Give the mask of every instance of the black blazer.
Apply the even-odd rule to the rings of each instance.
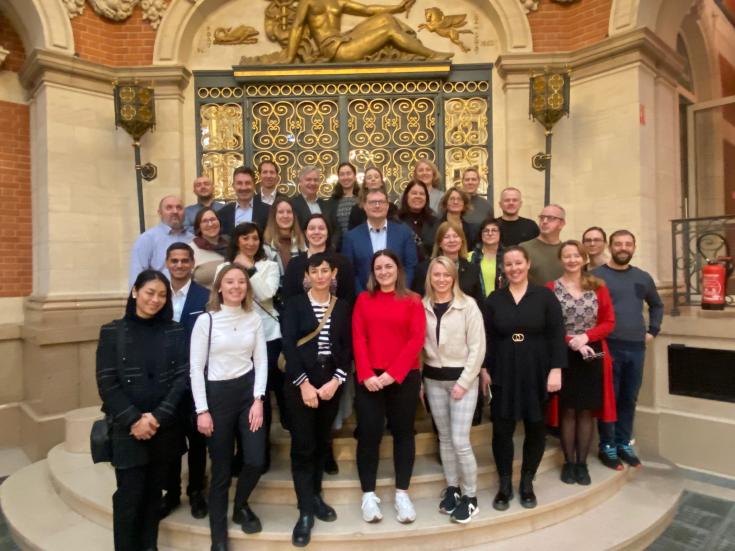
[[[307,222],[311,215],[308,205],[302,194],[298,192],[289,199],[302,231],[306,229]],[[327,200],[318,197],[317,201],[322,213],[329,222],[331,236],[333,241],[336,229],[336,218],[332,215],[333,205]]]
[[[209,290],[202,286],[196,283],[192,279],[180,318],[180,323],[185,327],[188,344],[191,340],[191,335],[195,322],[199,315],[205,312],[206,307],[210,294]]]
[[[300,347],[296,346],[298,340],[317,328],[318,323],[307,295],[302,293],[287,300],[285,312],[281,319],[283,350],[286,360],[286,368],[287,384],[294,382],[306,375],[313,386],[318,388],[330,380],[334,374],[324,372],[317,362],[318,346],[318,335]],[[330,317],[330,334],[331,350],[336,369],[342,370],[349,377],[352,365],[352,337],[350,308],[344,300],[338,298]]]
[[[338,253],[330,252],[337,269],[337,283],[336,296],[345,301],[352,308],[356,299],[355,282],[354,270],[347,258]],[[304,275],[308,258],[306,253],[303,252],[298,255],[291,258],[285,272],[282,290],[283,298],[287,299],[293,296],[305,293],[303,285]]]
[[[474,298],[482,311],[485,297],[482,292],[481,281],[481,272],[479,266],[469,262],[467,259],[460,258],[458,263],[459,281],[459,287],[469,297]],[[423,297],[425,294],[425,282],[428,269],[431,259],[428,259],[417,265],[415,275],[411,289]]]
[[[237,202],[230,202],[221,208],[216,214],[220,222],[221,228],[221,233],[230,236],[235,226],[235,217]],[[262,201],[255,195],[252,202],[253,213],[252,220],[263,232],[267,223],[270,206]]]
[[[473,249],[477,243],[479,230],[479,226],[468,222],[462,217],[462,229],[465,234],[467,249],[469,251]],[[446,213],[440,218],[440,224],[447,220]]]

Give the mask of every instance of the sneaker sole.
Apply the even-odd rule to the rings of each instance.
[[[450,521],[461,524],[466,524],[470,522],[472,518],[473,517],[479,513],[479,507],[475,509],[474,510],[468,518],[464,519],[458,519],[454,517],[450,517]]]
[[[399,523],[404,524],[410,524],[414,522],[415,521],[415,517],[411,519],[401,519],[400,517],[396,517],[396,519]]]
[[[382,516],[376,516],[371,519],[367,519],[364,517],[363,516],[363,520],[367,523],[375,524],[380,522],[381,520],[382,522]]]
[[[451,515],[454,511],[456,508],[455,509],[447,510],[441,507],[438,509],[441,514]]]

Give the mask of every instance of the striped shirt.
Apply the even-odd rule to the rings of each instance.
[[[318,356],[327,357],[332,355],[330,333],[331,323],[331,316],[324,324],[320,332],[317,337],[318,347]],[[309,294],[309,299],[316,318],[320,324],[323,319],[325,314],[329,307],[329,302],[323,303],[316,302]],[[341,368],[336,368],[333,377],[337,379],[341,385],[346,379],[346,374]]]

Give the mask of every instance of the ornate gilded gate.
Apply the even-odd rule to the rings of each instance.
[[[327,197],[336,183],[337,165],[344,160],[352,161],[360,174],[372,164],[382,170],[392,196],[397,197],[405,187],[417,161],[426,157],[435,162],[444,176],[444,185],[452,185],[460,181],[462,170],[474,165],[481,171],[483,192],[492,186],[490,66],[472,67],[465,70],[454,68],[447,79],[304,82],[238,83],[222,74],[196,73],[199,172],[212,177],[218,197],[232,197],[231,178],[233,169],[243,164],[253,166],[268,157],[280,166],[280,191],[294,194],[298,171],[307,164],[321,168],[323,178],[320,195]]]

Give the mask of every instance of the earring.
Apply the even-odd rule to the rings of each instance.
[[[132,298],[135,299],[137,299],[137,295],[136,294],[132,294]]]

